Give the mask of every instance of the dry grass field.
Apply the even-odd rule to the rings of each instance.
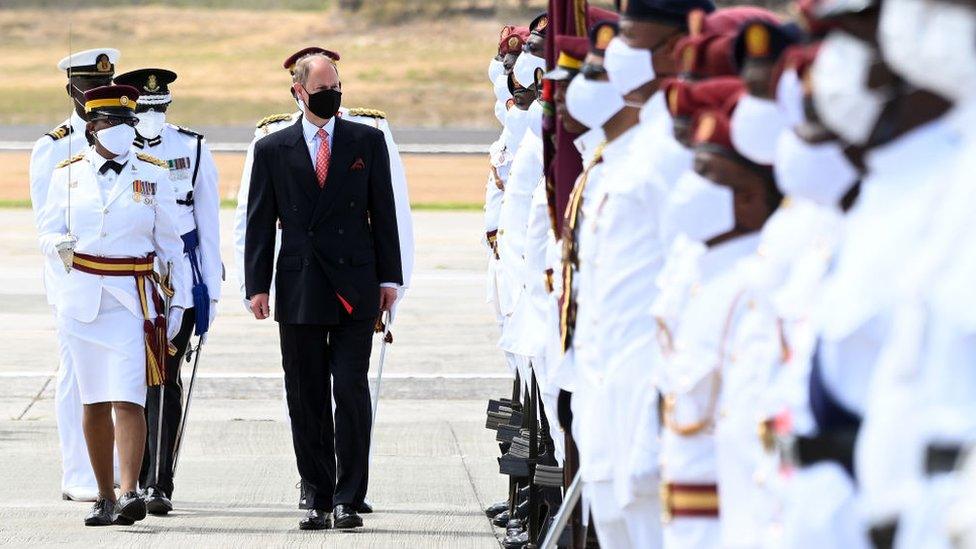
[[[407,154],[402,157],[407,174],[411,201],[417,208],[465,208],[478,208],[483,203],[487,161],[484,155],[431,155]],[[0,173],[0,206],[26,206],[29,200],[28,183],[29,152],[13,152],[0,152],[0,163],[4,168]],[[229,201],[235,200],[242,170],[244,154],[230,153],[214,154],[220,174],[221,197]]]
[[[340,72],[344,85],[344,104],[386,110],[395,126],[436,126],[493,127],[492,92],[485,75],[502,19],[472,16],[416,17],[397,23],[375,23],[370,17],[329,9],[298,11],[179,7],[149,5],[66,9],[58,8],[0,8],[0,125],[43,124],[64,119],[69,107],[63,74],[55,65],[68,51],[96,47],[115,47],[123,51],[117,70],[122,71],[144,67],[173,68],[180,75],[174,86],[174,117],[191,126],[249,124],[267,114],[294,110],[289,93],[290,80],[280,63],[290,53],[309,44],[332,48],[341,52]]]

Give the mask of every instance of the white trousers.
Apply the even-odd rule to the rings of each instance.
[[[63,473],[61,486],[63,491],[73,488],[83,488],[90,491],[97,491],[97,483],[91,465],[82,426],[82,405],[73,363],[69,351],[59,335],[58,344],[60,363],[55,394],[55,408],[61,452]]]
[[[636,547],[631,541],[623,514],[619,508],[615,497],[613,483],[609,481],[593,481],[583,483],[584,509],[588,509],[594,522],[590,526],[595,528],[599,542],[601,547],[617,549]]]

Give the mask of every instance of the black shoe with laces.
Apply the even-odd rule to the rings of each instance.
[[[130,491],[123,494],[116,503],[114,515],[118,519],[120,524],[130,524],[144,519],[147,514],[147,510],[146,501],[135,491]]]
[[[100,497],[94,504],[86,517],[84,522],[86,526],[106,526],[113,524],[113,515],[114,503],[106,499]]]

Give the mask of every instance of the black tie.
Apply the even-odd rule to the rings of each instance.
[[[124,165],[117,162],[113,160],[107,160],[101,167],[99,170],[99,174],[105,174],[108,170],[112,170],[117,174],[119,174]]]

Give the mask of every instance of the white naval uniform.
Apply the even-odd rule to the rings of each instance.
[[[608,310],[601,301],[604,282],[602,272],[606,266],[598,262],[599,249],[607,239],[604,235],[605,228],[601,222],[601,213],[606,205],[606,190],[612,187],[631,159],[628,154],[638,126],[634,126],[603,146],[599,173],[595,179],[592,173],[585,189],[578,232],[579,271],[574,282],[578,283],[576,324],[572,345],[572,358],[579,383],[572,400],[574,422],[573,431],[580,458],[580,474],[584,484],[584,498],[591,511],[601,544],[610,547],[631,546],[621,507],[614,496],[613,473],[618,440],[615,426],[617,421],[612,381],[603,351],[601,322],[605,321]]]
[[[653,383],[653,372],[660,359],[651,308],[657,293],[656,278],[663,265],[666,245],[660,231],[661,209],[674,179],[691,166],[692,153],[674,140],[670,114],[666,108],[662,92],[651,97],[641,111],[641,121],[629,146],[628,159],[642,158],[643,162],[620,162],[606,167],[605,205],[599,213],[600,237],[596,261],[600,286],[599,302],[603,308],[598,327],[603,354],[612,377],[608,382],[612,387],[616,441],[613,477],[615,495],[622,510],[632,547],[661,547],[658,457],[659,424],[657,391]]]
[[[55,246],[59,239],[70,230],[78,239],[74,252],[102,257],[143,258],[154,252],[161,263],[181,261],[182,243],[176,226],[175,203],[171,187],[163,184],[169,175],[157,165],[137,158],[134,149],[117,161],[125,163],[119,175],[111,171],[99,175],[98,169],[106,162],[92,147],[76,162],[55,170],[44,209],[40,218],[40,240],[42,253],[59,259]],[[143,328],[145,319],[134,277],[103,277],[73,269],[60,280],[56,295],[60,338],[67,347],[75,365],[82,404],[125,400],[143,406],[146,394],[146,352]],[[182,271],[174,269],[172,283],[175,293],[171,304],[187,308],[190,304],[187,282]],[[135,194],[133,183],[137,180],[156,184],[156,196]]]
[[[484,227],[486,238],[485,243],[488,248],[487,267],[486,302],[492,306],[499,328],[504,321],[498,305],[496,279],[499,259],[496,257],[498,224],[505,184],[508,178],[508,172],[511,162],[500,162],[497,167],[494,162],[503,155],[505,135],[504,127],[502,133],[489,147],[489,172],[486,180],[484,213],[485,211]]]
[[[729,354],[737,358],[724,376],[727,384],[723,386],[723,416],[719,421],[718,451],[720,458],[719,477],[720,495],[723,512],[721,519],[723,543],[751,547],[816,547],[824,544],[784,544],[784,511],[789,501],[791,480],[811,473],[803,470],[781,474],[781,463],[775,447],[769,446],[773,432],[758,429],[760,422],[783,421],[807,436],[813,432],[807,398],[809,366],[813,337],[809,318],[836,242],[841,218],[838,208],[821,206],[804,199],[786,198],[761,229],[758,252],[740,267],[748,284],[749,306],[742,312],[729,345]],[[805,493],[797,493],[793,500],[798,506],[803,506]],[[744,402],[739,406],[729,405],[732,400]],[[773,423],[766,423],[763,429],[770,429]]]
[[[92,469],[82,428],[82,407],[70,353],[58,338],[59,361],[58,376],[55,392],[55,406],[62,461],[62,491],[78,487],[83,487],[94,493],[97,485]],[[56,129],[37,140],[32,150],[29,169],[31,201],[36,224],[38,224],[45,204],[53,172],[57,164],[88,149],[88,144],[85,138],[86,123],[74,111],[71,116]],[[64,273],[61,261],[56,257],[44,256],[44,283],[47,303],[54,308],[58,280]]]
[[[927,188],[931,199],[914,204],[929,221],[929,229],[916,236],[914,248],[904,247],[904,267],[898,271],[902,282],[897,292],[899,300],[892,315],[891,332],[879,360],[870,389],[866,415],[856,453],[859,474],[881,455],[887,458],[880,474],[890,475],[889,485],[876,476],[866,489],[867,503],[877,510],[879,500],[888,501],[899,519],[894,547],[952,547],[947,526],[948,511],[959,504],[958,472],[950,471],[926,472],[926,452],[929,445],[969,447],[976,441],[976,378],[972,360],[976,353],[976,319],[971,284],[976,271],[976,255],[968,248],[975,234],[972,223],[976,203],[970,193],[976,145],[971,125],[976,118],[976,106],[959,108],[945,115],[942,134],[951,140],[929,137],[927,147],[947,147],[949,158],[926,165],[926,177],[917,184]]]
[[[399,287],[400,299],[412,280],[414,260],[414,233],[406,177],[397,145],[394,141],[387,121],[381,117],[353,115],[358,110],[341,107],[337,115],[345,120],[370,125],[383,131],[390,159],[390,167],[400,244],[403,285]],[[302,111],[297,111],[288,115],[280,115],[268,118],[278,119],[266,124],[259,124],[255,131],[254,137],[247,150],[237,197],[234,226],[234,244],[236,269],[245,310],[250,311],[245,289],[244,264],[244,247],[247,219],[247,207],[255,143],[265,136],[299,122],[303,115]],[[276,238],[276,256],[281,241],[280,234]]]
[[[718,484],[715,424],[719,410],[722,373],[729,364],[728,339],[736,317],[743,307],[741,301],[746,286],[739,263],[757,251],[759,234],[750,234],[735,238],[702,251],[698,246],[678,244],[676,250],[680,255],[669,257],[670,266],[661,272],[669,284],[663,287],[654,308],[661,331],[663,362],[658,372],[658,385],[665,399],[661,451],[661,483],[703,485]],[[664,546],[668,548],[722,547],[719,518],[674,516],[664,524]],[[687,427],[690,432],[678,432]]]
[[[916,249],[941,195],[940,188],[945,182],[928,177],[932,167],[949,159],[955,137],[943,121],[935,121],[918,128],[885,145],[871,151],[864,157],[867,170],[857,202],[845,218],[844,237],[819,301],[818,322],[820,368],[825,385],[839,403],[862,418],[854,460],[862,516],[850,515],[851,530],[861,529],[893,519],[904,496],[898,492],[901,484],[892,479],[904,478],[906,464],[902,452],[892,456],[889,445],[881,454],[864,451],[877,445],[863,446],[862,441],[878,435],[873,422],[878,414],[865,415],[872,403],[870,398],[876,378],[878,358],[890,331],[893,309],[902,298],[896,280],[911,264],[909,253]],[[853,545],[860,540],[851,540],[848,544]]]
[[[181,236],[197,229],[199,244],[198,256],[201,273],[211,301],[210,320],[214,319],[216,303],[220,298],[224,270],[220,255],[219,210],[220,205],[218,172],[208,145],[201,135],[199,165],[197,169],[197,148],[198,134],[167,122],[157,139],[142,140],[138,136],[134,146],[138,149],[168,163],[168,176],[175,200],[185,202],[192,195],[192,204],[176,204],[176,225]],[[185,280],[193,281],[189,254],[184,254],[183,267]],[[196,180],[194,184],[193,177],[196,171]]]
[[[534,308],[527,293],[530,279],[535,273],[528,273],[526,262],[527,234],[533,194],[543,178],[542,137],[527,129],[514,157],[503,196],[499,220],[498,248],[501,261],[502,284],[500,290],[510,294],[502,300],[511,303],[511,312],[507,314],[499,346],[504,351],[532,359],[539,351],[535,340],[539,333],[540,320],[536,317]],[[532,377],[524,367],[521,375],[523,382],[528,383]],[[527,360],[521,360],[521,364],[527,365]]]

